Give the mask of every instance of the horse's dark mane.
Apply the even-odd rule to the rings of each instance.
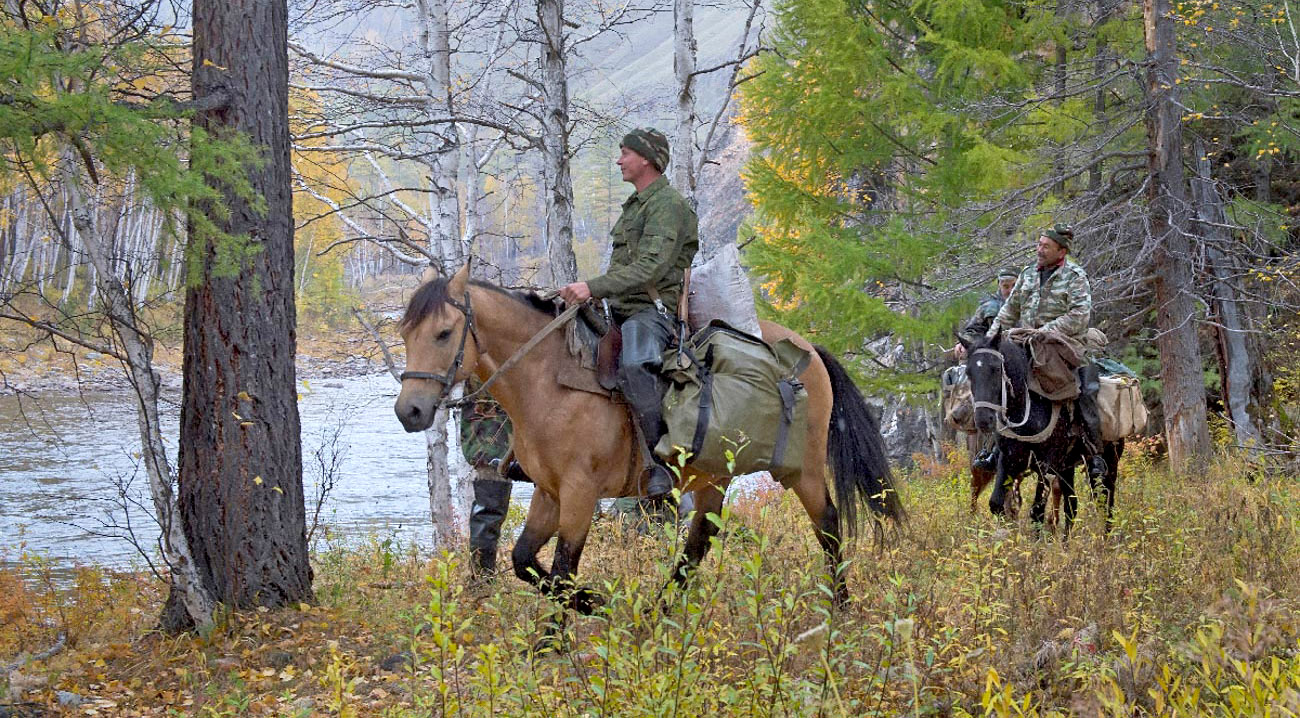
[[[999,343],[999,350],[1004,358],[1003,367],[1010,384],[1017,393],[1027,389],[1030,373],[1030,366],[1028,353],[1023,345],[1019,344],[1008,337],[1000,333],[998,337]]]
[[[403,331],[417,324],[430,315],[441,313],[452,299],[448,293],[449,278],[439,277],[420,286],[412,296],[399,325],[399,329]],[[471,280],[472,285],[502,294],[533,310],[552,317],[556,316],[556,305],[551,301],[542,299],[534,293],[509,290],[481,280]]]
[[[1014,391],[1018,393],[1027,387],[1030,373],[1029,356],[1023,345],[1016,343],[1003,333],[999,333],[993,340],[981,337],[971,350],[983,348],[995,349],[1003,355],[1003,369]]]

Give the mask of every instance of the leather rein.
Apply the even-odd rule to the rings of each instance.
[[[517,364],[548,335],[571,320],[581,308],[581,303],[570,306],[530,339],[492,373],[476,390],[452,402],[447,399],[456,383],[455,377],[463,366],[465,349],[468,337],[473,336],[476,351],[482,352],[476,326],[469,291],[465,291],[463,304],[448,297],[448,304],[462,312],[465,316],[456,357],[446,373],[440,374],[431,372],[403,371],[399,376],[400,382],[409,379],[425,379],[439,382],[443,386],[438,398],[438,405],[450,408],[470,404],[479,398],[502,375]]]
[[[971,398],[974,409],[987,408],[995,412],[998,433],[1005,437],[1028,443],[1040,443],[1046,440],[1055,430],[1060,414],[1060,402],[1053,402],[1049,422],[1045,429],[1033,435],[1025,436],[1013,431],[1023,426],[1029,421],[1032,407],[1032,399],[1026,386],[1025,406],[1023,416],[1019,421],[1013,423],[1007,415],[1007,401],[1009,392],[1012,388],[1005,367],[1005,357],[1000,350],[985,347],[972,351],[972,358],[977,355],[984,354],[997,357],[1001,363],[1001,394],[1000,403],[974,400],[973,393]]]

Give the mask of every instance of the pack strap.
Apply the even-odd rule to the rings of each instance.
[[[796,390],[798,386],[795,381],[782,379],[778,381],[777,385],[782,403],[782,410],[775,443],[770,466],[778,466],[782,465],[793,423],[796,398]]]

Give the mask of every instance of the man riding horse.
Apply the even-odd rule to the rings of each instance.
[[[571,304],[584,302],[593,297],[607,300],[611,311],[622,332],[622,350],[619,368],[619,386],[636,416],[649,461],[643,483],[646,496],[654,500],[669,496],[675,482],[669,469],[652,451],[664,432],[661,403],[667,386],[661,375],[661,357],[677,332],[673,315],[683,288],[684,271],[690,266],[698,248],[698,218],[691,206],[662,176],[669,160],[669,140],[655,129],[635,129],[622,139],[618,162],[623,180],[632,184],[636,190],[623,204],[623,212],[612,230],[613,244],[608,272],[590,280],[568,284],[560,290],[560,297]]]
[[[958,332],[964,341],[973,342],[985,333],[994,321],[1012,290],[1020,274],[1019,270],[1007,267],[1000,270],[996,278],[997,290],[981,300],[974,314]],[[977,438],[980,451],[972,460],[972,468],[991,472],[997,469],[996,436],[977,431]],[[959,342],[949,352],[960,362],[964,362],[966,355],[965,347]]]
[[[1092,303],[1089,280],[1084,269],[1067,257],[1074,238],[1073,229],[1067,225],[1058,225],[1043,231],[1037,242],[1037,263],[1022,270],[1011,292],[987,330],[985,335],[991,338],[1004,328],[1019,327],[1060,332],[1083,346],[1091,317]],[[1077,369],[1080,387],[1076,403],[1082,422],[1089,477],[1098,478],[1104,476],[1107,468],[1102,453],[1101,424],[1097,401],[1099,386],[1099,370],[1090,360]]]

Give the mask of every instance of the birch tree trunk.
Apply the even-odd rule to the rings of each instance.
[[[1177,69],[1176,38],[1169,0],[1143,0],[1146,47],[1148,52],[1147,105],[1150,235],[1154,243],[1153,262],[1157,308],[1157,345],[1161,363],[1162,403],[1171,466],[1175,472],[1188,473],[1212,452],[1208,430],[1200,348],[1197,339],[1197,313],[1191,269],[1192,259],[1188,230],[1188,210],[1186,184],[1182,163],[1181,110],[1178,104],[1175,80]]]
[[[126,356],[126,368],[137,399],[137,421],[141,444],[141,454],[156,515],[161,528],[160,546],[163,560],[168,568],[171,594],[183,607],[195,627],[211,626],[215,602],[198,574],[180,518],[179,506],[173,488],[173,473],[168,459],[159,416],[160,377],[152,368],[152,338],[139,327],[127,289],[121,282],[111,263],[111,242],[102,238],[75,178],[69,177],[67,182],[73,222],[81,238],[82,245],[96,270],[107,310],[107,316]]]
[[[429,197],[432,223],[435,230],[430,243],[430,251],[442,260],[441,273],[448,277],[464,258],[459,244],[460,234],[459,202],[456,184],[460,154],[458,130],[455,123],[440,124],[435,137],[438,144],[429,162],[431,190]],[[448,117],[454,113],[451,65],[450,30],[447,0],[417,0],[421,33],[421,47],[426,59],[425,81],[427,98],[426,111],[430,118]]]
[[[694,144],[697,121],[695,82],[697,48],[693,24],[694,0],[674,0],[674,66],[678,91],[674,143],[671,149],[674,185],[693,209],[697,209],[696,193],[697,181],[694,158]]]
[[[569,153],[569,106],[564,25],[564,0],[538,0],[537,11],[542,37],[541,67],[543,104],[541,141],[546,181],[543,193],[546,199],[546,235],[552,282],[557,287],[577,280],[576,259],[573,248],[573,223],[574,205]]]

